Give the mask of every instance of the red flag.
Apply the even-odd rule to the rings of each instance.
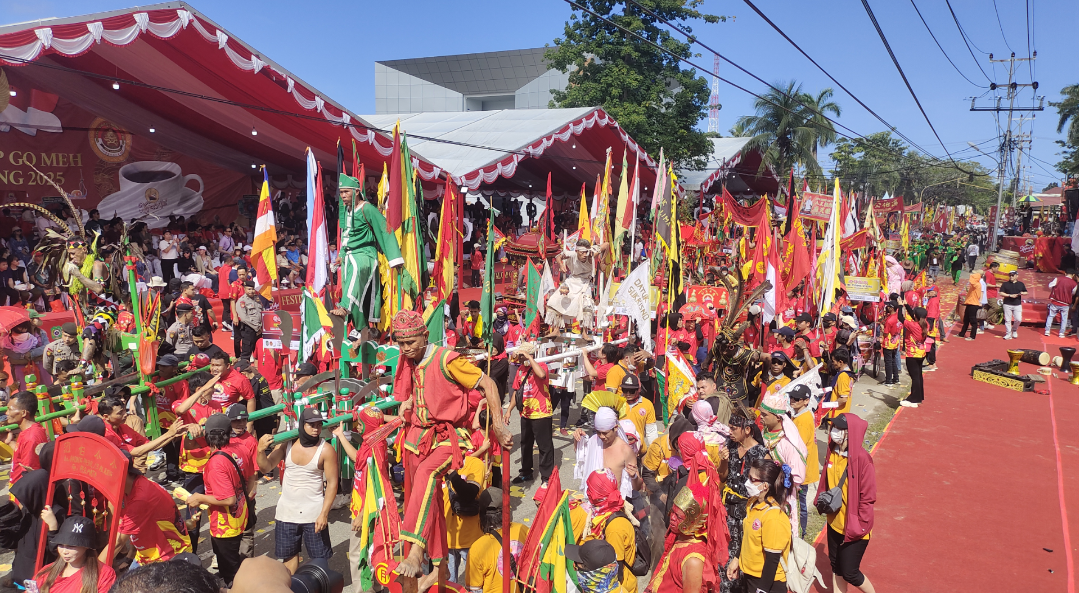
[[[551,583],[549,579],[539,579],[541,542],[553,515],[561,502],[563,493],[558,472],[552,472],[544,497],[538,508],[527,537],[519,561],[518,579],[530,588],[534,588],[534,593],[549,593],[551,589]]]

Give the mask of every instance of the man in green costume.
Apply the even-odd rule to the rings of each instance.
[[[382,300],[382,284],[379,272],[378,254],[382,252],[391,268],[403,265],[403,259],[395,235],[387,231],[387,222],[377,207],[367,202],[363,197],[360,180],[341,173],[339,179],[341,244],[335,266],[342,269],[342,297],[333,313],[340,316],[347,315],[357,330],[365,329],[369,322],[379,322]]]

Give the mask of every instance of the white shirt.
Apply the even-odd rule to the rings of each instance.
[[[980,254],[980,250],[978,244],[971,244],[967,249],[967,255],[976,257]]]
[[[158,245],[161,259],[165,260],[178,258],[178,240],[174,238],[175,239],[169,240],[161,239]]]

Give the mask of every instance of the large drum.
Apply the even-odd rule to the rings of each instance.
[[[1001,249],[993,256],[993,260],[999,264],[999,272],[1003,274],[1007,274],[1018,269],[1019,260],[1020,255],[1017,251]]]
[[[1046,366],[1050,364],[1051,356],[1046,352],[1033,349],[1020,349],[1023,353],[1019,361],[1040,366]]]

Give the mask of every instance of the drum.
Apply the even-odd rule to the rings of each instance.
[[[1023,352],[1020,361],[1025,363],[1034,364],[1038,366],[1046,366],[1050,364],[1051,360],[1051,356],[1046,352],[1033,349],[1018,349]]]
[[[1061,357],[1058,367],[1063,372],[1067,372],[1070,368],[1070,363],[1077,349],[1070,347],[1060,347]]]

